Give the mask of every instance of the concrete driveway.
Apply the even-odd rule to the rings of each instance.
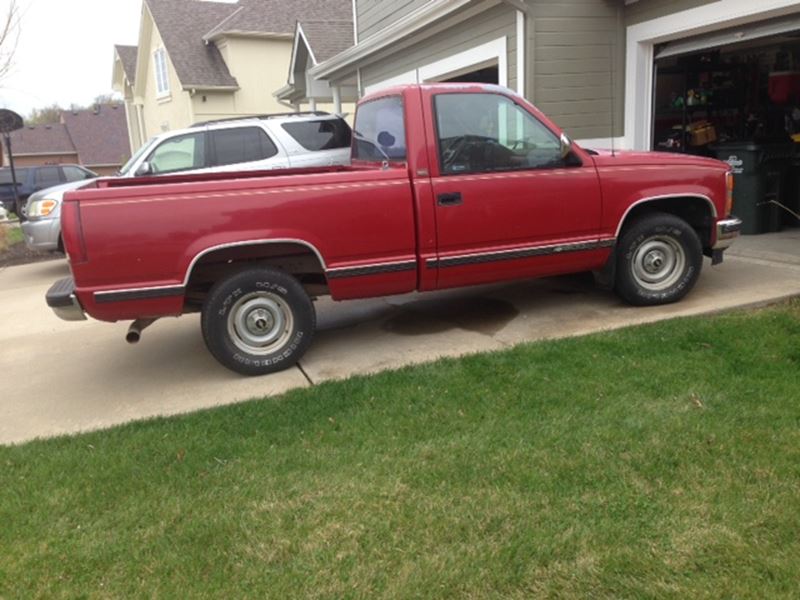
[[[59,321],[44,304],[44,293],[54,280],[69,273],[63,260],[0,270],[0,364],[3,370],[0,391],[0,444],[112,426],[136,419],[186,412],[276,394],[330,379],[377,371],[446,356],[503,349],[522,342],[575,335],[682,316],[697,315],[770,302],[800,294],[800,229],[778,234],[741,238],[721,266],[711,268],[707,261],[697,288],[680,304],[654,308],[632,308],[621,303],[613,294],[596,289],[588,277],[577,276],[424,295],[412,295],[338,304],[326,299],[317,302],[319,333],[300,367],[262,378],[243,378],[219,366],[206,350],[201,337],[198,316],[161,320],[145,332],[141,344],[132,347],[123,342],[127,324],[109,324],[92,321],[73,323]]]

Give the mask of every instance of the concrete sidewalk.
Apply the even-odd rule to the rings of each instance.
[[[0,401],[0,443],[14,443],[42,437],[101,428],[148,417],[176,414],[280,393],[316,382],[474,352],[498,350],[523,342],[582,334],[682,316],[698,315],[772,302],[800,294],[800,229],[782,233],[740,238],[721,266],[711,268],[707,261],[697,287],[684,302],[664,307],[635,308],[622,304],[613,294],[596,289],[589,277],[575,276],[422,295],[418,294],[337,304],[325,298],[317,303],[319,330],[313,346],[297,368],[262,378],[243,378],[219,366],[204,348],[197,316],[162,320],[146,331],[139,346],[128,346],[124,341],[127,324],[109,324],[92,321],[73,323],[59,321],[44,304],[44,293],[54,280],[69,273],[63,260],[0,270],[0,364],[4,373]]]

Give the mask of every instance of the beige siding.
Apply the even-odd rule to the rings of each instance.
[[[674,13],[709,4],[718,0],[640,0],[625,7],[625,21],[628,26],[640,23],[649,20],[666,16]]]
[[[188,92],[183,91],[170,57],[167,55],[167,67],[170,93],[164,97],[157,97],[154,50],[165,47],[159,33],[155,27],[150,27],[150,36],[146,45],[147,50],[145,56],[147,60],[145,78],[142,82],[137,82],[143,101],[144,127],[146,139],[164,131],[187,127],[192,123],[192,115],[191,100]]]
[[[362,40],[390,25],[411,12],[425,4],[430,0],[356,0],[359,40]]]
[[[551,2],[547,0],[528,0],[533,12],[528,23],[528,78],[527,95],[542,110],[576,139],[607,138],[612,135],[612,120],[614,136],[622,136],[624,128],[624,34],[622,2],[618,0],[571,0],[563,2]]]
[[[446,33],[439,33],[431,36],[424,40],[412,40],[402,49],[393,46],[390,55],[384,55],[375,62],[362,68],[362,85],[367,87],[388,79],[500,38],[505,37],[507,45],[507,74],[509,87],[516,88],[516,12],[506,6],[498,6],[446,29]]]

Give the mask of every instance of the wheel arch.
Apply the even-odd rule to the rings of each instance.
[[[311,295],[323,293],[327,290],[327,266],[323,255],[316,246],[304,240],[292,238],[275,238],[228,242],[207,247],[195,255],[187,268],[184,279],[187,301],[191,301],[193,294],[197,301],[218,278],[231,272],[234,268],[261,264],[270,266],[297,277]]]
[[[672,194],[648,197],[638,200],[630,205],[621,218],[617,228],[615,238],[619,239],[627,227],[649,213],[657,212],[671,214],[686,221],[697,233],[704,248],[710,248],[713,242],[714,225],[718,216],[717,210],[715,205],[709,196],[695,193],[676,193]]]

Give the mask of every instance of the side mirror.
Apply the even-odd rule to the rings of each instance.
[[[152,168],[149,162],[145,161],[137,168],[134,174],[137,177],[144,176],[152,174]]]
[[[566,134],[562,133],[560,140],[560,148],[561,158],[565,159],[569,156],[572,151],[572,142]]]

